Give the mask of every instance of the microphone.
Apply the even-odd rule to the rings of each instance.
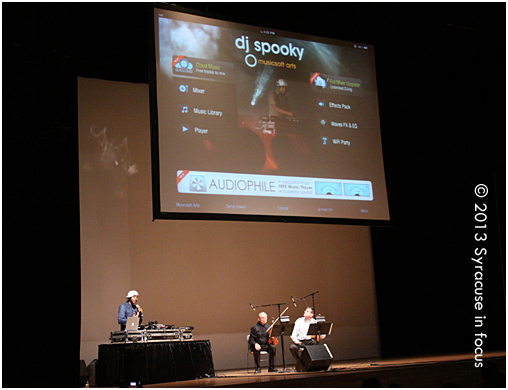
[[[295,302],[295,298],[293,295],[292,298],[291,297],[293,303],[295,307],[297,307],[296,300]]]
[[[249,306],[250,304],[251,308],[255,311],[255,310],[254,306],[250,303]]]

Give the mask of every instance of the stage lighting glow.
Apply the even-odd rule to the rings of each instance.
[[[273,72],[273,68],[269,67],[264,67],[261,69],[263,69],[261,73],[258,73],[258,75],[255,82],[255,87],[251,103],[252,106],[255,106],[256,103],[258,98],[264,95],[264,91],[267,83],[271,76]]]

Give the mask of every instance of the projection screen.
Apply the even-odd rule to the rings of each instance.
[[[153,204],[154,218],[226,219],[368,224],[373,221],[390,221],[382,153],[374,49],[371,45],[312,36],[235,23],[154,7],[153,23],[154,44],[150,91],[151,101]]]

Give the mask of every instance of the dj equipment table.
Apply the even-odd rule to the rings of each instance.
[[[97,386],[103,387],[116,386],[128,386],[133,382],[143,385],[206,378],[215,376],[210,342],[206,340],[201,341],[171,341],[149,342],[107,344],[99,345],[99,352],[96,373]]]

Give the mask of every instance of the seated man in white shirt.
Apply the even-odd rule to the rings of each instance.
[[[290,348],[290,351],[295,359],[296,363],[296,367],[298,371],[301,371],[302,366],[300,360],[300,355],[301,355],[299,351],[302,345],[315,345],[319,343],[309,335],[307,335],[310,325],[316,323],[316,320],[312,317],[314,317],[314,311],[311,307],[307,307],[303,314],[303,317],[298,318],[295,322],[293,331],[291,337],[293,343]]]

